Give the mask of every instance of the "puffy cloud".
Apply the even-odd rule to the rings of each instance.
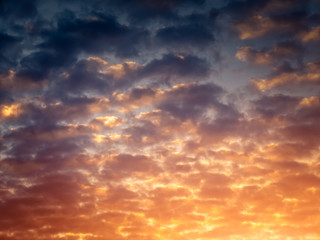
[[[202,59],[196,56],[189,55],[183,56],[185,55],[178,55],[168,54],[159,59],[155,59],[144,66],[140,73],[142,77],[152,77],[154,76],[165,82],[169,82],[181,79],[181,78],[190,79],[191,81],[195,78],[204,78],[208,76],[210,72],[210,66],[208,62],[204,59]]]
[[[294,42],[286,41],[288,42],[282,42],[277,44],[274,48],[270,49],[268,49],[256,50],[251,47],[240,47],[237,52],[235,56],[237,59],[244,62],[248,62],[258,64],[276,64],[280,61],[284,59],[290,59],[294,57],[295,58],[299,61],[300,60],[301,61],[302,50],[301,46],[300,46]]]
[[[159,102],[158,107],[159,108],[172,114],[176,117],[183,120],[188,119],[192,119],[196,120],[208,111],[210,107],[216,108],[218,111],[223,108],[222,104],[218,100],[219,96],[224,91],[220,87],[213,84],[198,84],[192,83],[190,84],[184,84],[176,85],[170,90],[164,93],[163,100]]]
[[[5,105],[1,106],[1,115],[0,119],[10,118],[13,117],[13,118],[18,116],[21,112],[21,105],[19,104],[15,104],[11,105]]]
[[[297,97],[292,97],[280,94],[278,95],[264,96],[254,102],[254,111],[258,113],[260,115],[265,119],[269,119],[271,118],[285,116],[289,113],[290,113],[294,112],[298,105],[301,100]]]
[[[275,1],[268,0],[257,3],[253,1],[248,1],[242,2],[232,1],[225,7],[225,11],[231,12],[234,19],[232,24],[233,28],[237,31],[241,40],[260,38],[261,37],[271,35],[280,35],[286,34],[296,36],[307,29],[307,23],[306,18],[308,14],[307,9],[309,2],[293,1],[287,1],[284,3],[278,3]]]
[[[243,23],[240,23],[235,26],[235,28],[239,33],[241,41],[242,40],[260,37],[264,35],[274,29],[278,25],[271,20],[260,15],[256,16],[254,16],[250,19]]]
[[[319,68],[317,42],[319,4],[314,1],[285,0],[239,1],[166,0],[162,1],[137,0],[103,1],[23,1],[2,1],[0,5],[0,122],[0,238],[16,240],[69,239],[77,240],[132,239],[151,240],[218,239],[317,239],[319,235],[320,164],[319,159],[320,134]],[[240,39],[234,36],[234,29],[238,32]],[[241,64],[235,58],[248,64]]]
[[[42,48],[54,50],[61,53],[66,51],[72,54],[74,51],[78,52],[82,52],[90,54],[98,54],[106,52],[114,52],[117,56],[128,57],[134,56],[138,54],[136,47],[134,45],[138,46],[140,44],[148,38],[148,33],[145,29],[131,28],[120,24],[114,16],[99,14],[90,18],[82,19],[77,19],[69,12],[65,12],[65,16],[61,17],[58,23],[57,29],[53,30],[52,32],[44,33],[44,36],[47,40],[38,45]]]
[[[319,41],[320,39],[320,26],[317,26],[313,28],[309,31],[303,34],[302,33],[301,40],[304,42],[315,41]]]
[[[298,86],[302,84],[305,85],[312,85],[316,84],[319,80],[319,74],[317,69],[316,71],[316,66],[320,65],[318,61],[308,62],[303,68],[299,69],[286,68],[285,66],[281,66],[274,71],[274,73],[270,77],[265,79],[261,78],[252,78],[252,82],[257,89],[263,92],[274,88],[283,87],[281,86],[287,87],[294,84]]]

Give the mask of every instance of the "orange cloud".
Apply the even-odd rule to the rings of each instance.
[[[0,1],[1,18],[9,20],[1,28],[0,37],[0,240],[204,240],[314,240],[320,238],[320,98],[319,94],[320,72],[319,49],[315,46],[319,41],[319,5],[313,0],[228,1],[214,6],[212,1],[143,0],[121,1],[81,1],[32,1]],[[253,76],[248,82],[245,76]]]
[[[316,41],[320,41],[320,26],[317,26],[313,28],[309,31],[302,34],[301,34],[300,38],[302,42],[309,42]]]
[[[246,62],[257,64],[277,64],[281,61],[285,59],[297,58],[298,61],[301,57],[300,55],[301,53],[301,47],[293,42],[281,42],[269,49],[267,49],[257,50],[247,46],[238,48],[238,49],[235,55],[236,58],[241,61]]]
[[[242,47],[240,48],[239,48],[235,56],[238,60],[246,62],[251,61],[258,64],[263,64],[270,63],[271,59],[271,57],[269,53],[260,52],[256,52],[251,49],[253,48],[247,47]]]
[[[244,22],[235,24],[234,28],[239,32],[239,36],[241,40],[256,38],[260,37],[268,33],[278,27],[278,25],[269,18],[261,16],[262,15],[256,15],[249,18],[245,21]]]
[[[303,83],[311,84],[315,84],[320,81],[320,76],[319,72],[316,68],[318,67],[319,63],[320,62],[308,62],[302,71],[286,72],[281,72],[276,75],[266,79],[262,78],[252,78],[252,80],[251,80],[253,84],[259,91],[264,92],[266,91],[277,87],[286,86],[293,84],[305,84]]]
[[[21,104],[15,104],[11,105],[5,105],[1,106],[1,115],[0,119],[2,118],[17,117],[20,113],[21,115],[22,110],[21,109]]]
[[[101,71],[101,73],[112,76],[113,78],[118,79],[122,78],[131,72],[135,71],[141,67],[142,66],[134,62],[125,62],[123,63],[109,66]]]

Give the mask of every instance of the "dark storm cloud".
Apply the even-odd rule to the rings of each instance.
[[[44,36],[47,40],[39,45],[40,48],[51,49],[61,53],[79,53],[81,52],[89,54],[97,54],[99,55],[106,52],[113,53],[117,56],[122,57],[130,57],[138,55],[138,46],[142,46],[147,41],[148,33],[146,30],[133,27],[131,28],[120,24],[114,16],[101,14],[93,15],[84,19],[76,18],[72,12],[65,12],[58,21],[56,30],[51,32],[45,32]]]

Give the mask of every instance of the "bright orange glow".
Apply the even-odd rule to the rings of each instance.
[[[14,116],[12,117],[19,115],[21,111],[20,106],[22,105],[18,104],[14,104],[16,105],[6,105],[1,107],[1,113],[3,117],[10,117]]]

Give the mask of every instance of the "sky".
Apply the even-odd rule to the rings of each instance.
[[[0,0],[0,240],[229,240],[315,240],[320,238],[320,0],[314,0],[89,0]]]

